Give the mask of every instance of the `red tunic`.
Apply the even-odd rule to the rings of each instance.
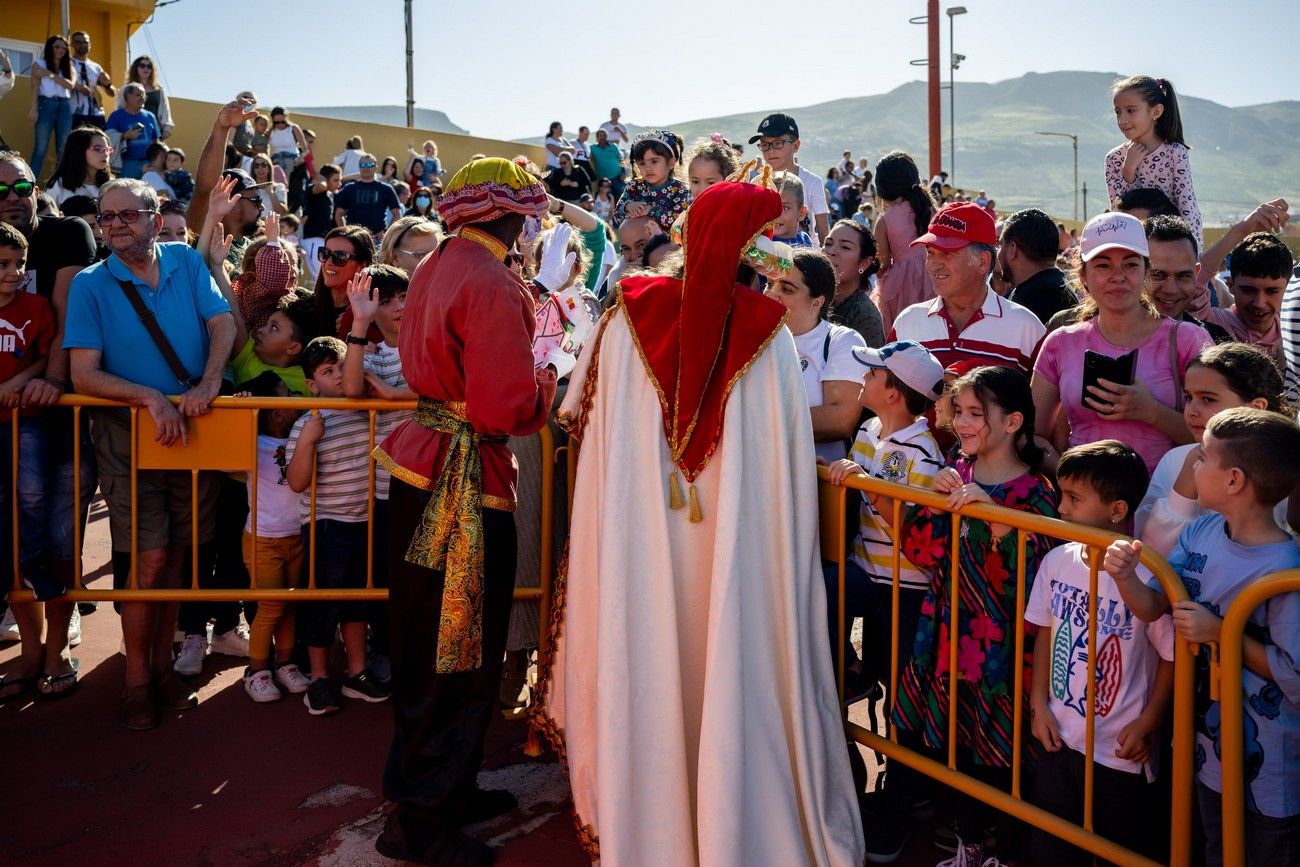
[[[526,436],[537,432],[546,421],[556,389],[556,377],[551,369],[534,370],[531,346],[535,323],[533,302],[523,282],[481,244],[454,236],[423,261],[412,276],[399,342],[403,371],[410,388],[424,398],[465,403],[469,423],[482,435]],[[449,435],[430,431],[411,419],[398,426],[380,446],[397,466],[392,474],[406,483],[429,490],[440,474]],[[515,459],[505,443],[482,442],[484,507],[514,510],[517,470]]]

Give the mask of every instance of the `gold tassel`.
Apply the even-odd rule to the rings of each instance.
[[[685,501],[681,486],[681,481],[678,474],[675,470],[669,477],[669,502],[671,510],[679,510],[685,507]]]
[[[690,512],[689,519],[691,523],[699,523],[703,521],[703,517],[695,485],[692,483],[689,488]]]
[[[538,728],[535,723],[530,721],[525,744],[523,750],[525,755],[531,757],[537,757],[542,755],[542,750],[539,737]]]

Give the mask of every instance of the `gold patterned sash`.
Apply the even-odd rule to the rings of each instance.
[[[408,563],[445,573],[435,670],[440,673],[471,671],[482,665],[483,544],[483,488],[480,443],[485,440],[505,442],[506,438],[486,436],[476,432],[467,420],[465,403],[436,401],[420,397],[414,420],[426,429],[450,435],[444,463],[405,557]]]

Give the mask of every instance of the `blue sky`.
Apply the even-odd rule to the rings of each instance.
[[[511,0],[414,0],[416,105],[440,110],[475,135],[510,139],[543,134],[550,120],[561,120],[569,130],[606,120],[610,106],[619,105],[627,122],[659,124],[742,111],[803,106],[845,97],[884,92],[925,74],[908,62],[925,54],[925,27],[908,24],[908,17],[925,14],[924,0],[755,0],[732,4],[666,0],[637,4],[606,0],[570,0],[564,3]],[[1105,0],[963,0],[968,13],[956,18],[956,51],[966,55],[958,80],[991,82],[1016,77],[1028,71],[1083,70],[1147,73],[1171,79],[1182,92],[1234,106],[1300,98],[1300,78],[1294,74],[1295,34],[1300,32],[1300,1],[1256,0],[1234,5],[1212,0],[1137,3]],[[132,51],[156,56],[170,94],[222,102],[249,87],[268,105],[401,104],[405,101],[403,0],[181,0],[163,7],[131,42]],[[948,53],[947,0],[941,4],[942,54]],[[1249,16],[1226,11],[1249,8]]]

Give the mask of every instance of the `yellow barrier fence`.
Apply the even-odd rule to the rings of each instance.
[[[846,720],[847,733],[857,742],[1030,825],[1044,830],[1113,863],[1125,865],[1153,865],[1157,863],[1093,832],[1095,757],[1098,568],[1106,546],[1122,536],[1080,525],[984,503],[969,505],[955,511],[948,508],[946,495],[887,482],[861,474],[847,478],[842,486],[831,485],[822,467],[820,489],[822,558],[838,563],[838,612],[844,612],[848,532],[846,506],[848,489],[890,497],[893,501],[893,526],[900,527],[905,502],[952,514],[951,601],[947,751],[946,764],[900,745],[893,725],[887,738]],[[1086,545],[1089,553],[1088,687],[1086,701],[1084,810],[1082,825],[1077,825],[1024,801],[1022,791],[1024,738],[1024,612],[1027,599],[1025,568],[1027,535],[1034,534]],[[958,771],[957,705],[959,672],[957,661],[960,586],[958,546],[963,517],[1011,526],[1017,534],[1013,748],[1010,793]],[[1186,865],[1191,862],[1193,647],[1180,638],[1176,641],[1174,667],[1172,802],[1169,864]],[[893,533],[892,640],[888,689],[890,715],[896,703],[899,675],[900,532]],[[1148,549],[1142,552],[1142,563],[1151,570],[1172,602],[1188,598],[1182,581],[1165,560]],[[844,697],[845,646],[844,617],[840,615],[835,664],[840,698]]]
[[[334,398],[269,398],[217,397],[209,414],[186,420],[188,445],[161,446],[154,440],[155,430],[150,413],[120,402],[68,394],[58,404],[71,408],[73,428],[73,504],[82,503],[80,464],[82,449],[94,446],[81,442],[82,412],[114,408],[129,413],[131,434],[131,494],[132,508],[131,571],[128,589],[86,588],[82,568],[82,522],[74,519],[74,584],[65,598],[74,601],[240,601],[385,600],[389,591],[374,584],[374,553],[375,465],[371,460],[368,485],[368,552],[365,588],[319,588],[315,584],[316,482],[314,470],[310,491],[309,567],[306,588],[258,588],[256,545],[257,508],[250,509],[253,544],[249,588],[212,589],[200,587],[198,547],[198,508],[191,509],[191,574],[188,588],[140,587],[137,571],[138,555],[136,538],[137,472],[141,470],[190,471],[193,502],[197,502],[199,472],[247,472],[251,498],[257,502],[257,418],[260,411],[287,408],[298,410],[324,409],[368,412],[370,449],[375,445],[376,413],[415,409],[416,401]],[[546,654],[553,564],[555,441],[548,425],[541,428],[541,516],[540,587],[514,589],[515,600],[538,600],[540,607],[539,653]],[[11,528],[14,584],[8,598],[14,601],[34,601],[34,594],[22,586],[19,565],[19,415],[14,412],[11,422],[13,441],[10,470],[12,483]]]
[[[1224,616],[1216,662],[1212,657],[1210,687],[1219,686],[1212,698],[1220,702],[1223,864],[1231,865],[1247,864],[1245,833],[1245,775],[1243,678],[1245,629],[1255,611],[1272,598],[1287,593],[1300,592],[1300,570],[1287,570],[1261,579],[1248,586],[1234,599]],[[1300,773],[1300,769],[1292,768],[1290,773]]]

